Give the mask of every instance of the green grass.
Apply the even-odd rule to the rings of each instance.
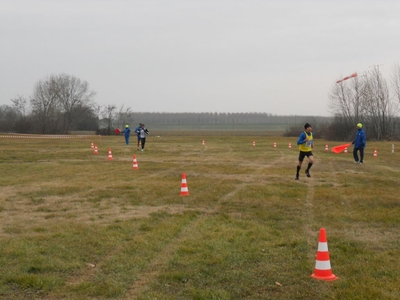
[[[398,199],[398,188],[400,181],[400,162],[398,152],[391,153],[392,142],[369,142],[364,165],[353,164],[352,154],[333,154],[325,149],[326,141],[316,139],[315,164],[311,170],[312,178],[305,177],[303,166],[299,182],[294,180],[298,153],[295,138],[264,136],[236,136],[227,134],[218,136],[165,135],[155,131],[148,138],[144,154],[137,151],[135,146],[125,146],[123,137],[102,137],[67,139],[24,139],[0,138],[0,299],[398,299],[400,280],[400,203]],[[310,277],[314,270],[319,230],[326,227],[332,270],[340,279],[332,282],[318,281]],[[190,196],[179,196],[182,172],[186,173]],[[89,144],[93,141],[99,148],[99,154],[95,156]],[[132,170],[133,155],[137,156],[139,170]],[[112,148],[113,160],[107,160],[107,150]],[[374,148],[378,148],[378,157],[373,157]],[[395,149],[400,149],[400,143],[395,143]]]

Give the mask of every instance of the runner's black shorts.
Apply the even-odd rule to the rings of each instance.
[[[304,159],[306,155],[308,159],[310,156],[314,156],[313,155],[312,151],[304,152],[305,151],[300,151],[299,155],[299,159],[298,157],[299,161],[300,161],[302,162]]]

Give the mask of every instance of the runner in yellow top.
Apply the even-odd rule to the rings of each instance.
[[[301,133],[297,142],[299,146],[299,156],[296,175],[295,179],[299,181],[299,172],[301,168],[304,157],[307,156],[309,160],[309,162],[306,170],[305,171],[307,177],[311,177],[309,171],[313,163],[314,159],[312,151],[313,146],[314,148],[312,130],[311,124],[307,123],[304,125],[305,131]]]

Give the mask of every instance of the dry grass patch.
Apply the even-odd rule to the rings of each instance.
[[[2,140],[0,148],[0,165],[3,175],[0,179],[0,263],[3,267],[0,279],[0,298],[23,299],[35,298],[50,299],[331,299],[397,299],[400,274],[398,268],[400,253],[398,187],[400,180],[398,155],[385,149],[390,143],[369,143],[364,166],[354,164],[350,153],[337,155],[324,151],[326,141],[316,140],[315,162],[309,179],[304,174],[304,166],[299,181],[294,181],[298,151],[287,147],[288,141],[295,145],[296,139],[260,136],[161,136],[153,132],[143,154],[134,147],[126,146],[122,137],[93,137],[99,148],[99,155],[94,155],[90,145],[91,139],[49,140]],[[334,282],[320,282],[310,278],[315,262],[320,227],[327,229],[332,268],[339,279]],[[190,197],[179,196],[183,171],[187,175]],[[137,155],[139,170],[132,170],[132,155]],[[113,161],[107,159],[107,149],[112,148]],[[372,156],[374,147],[379,147],[378,158]]]

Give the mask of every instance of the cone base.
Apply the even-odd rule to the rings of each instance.
[[[318,280],[332,281],[338,279],[338,277],[336,275],[332,274],[327,276],[323,276],[315,275],[315,273],[314,273],[310,276]]]
[[[187,192],[183,192],[185,193],[180,193],[180,196],[189,196],[189,193]]]

